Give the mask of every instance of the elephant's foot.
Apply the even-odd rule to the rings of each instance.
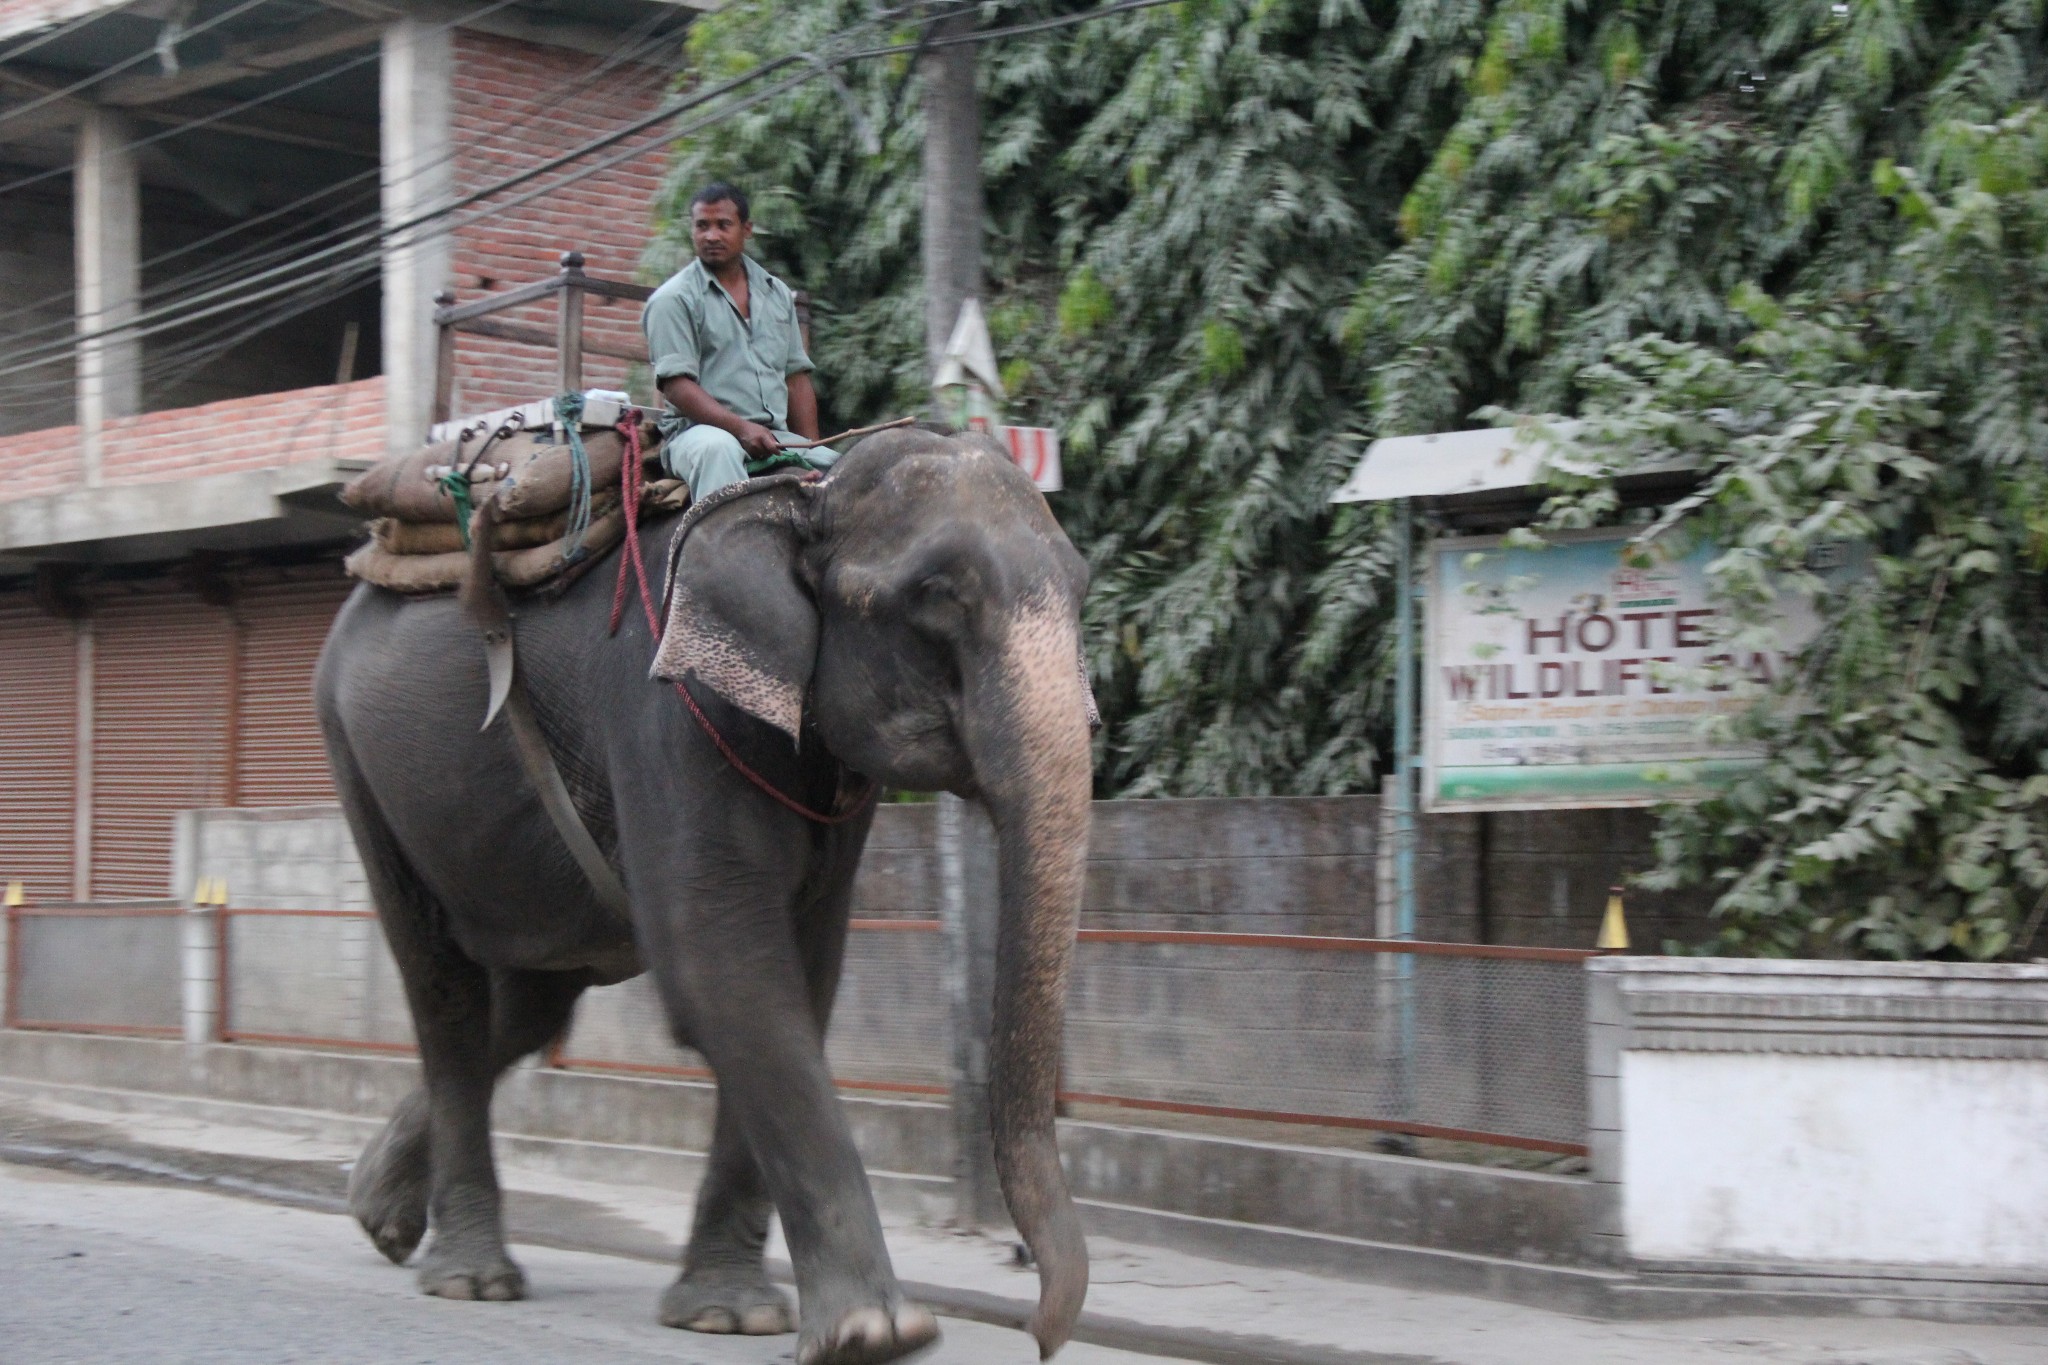
[[[438,1240],[422,1259],[418,1273],[418,1284],[423,1293],[445,1298],[463,1300],[512,1301],[526,1297],[524,1273],[500,1250],[468,1255],[458,1250],[444,1250]]]
[[[407,1098],[377,1137],[367,1145],[351,1171],[348,1188],[348,1208],[381,1253],[395,1264],[405,1264],[427,1233],[430,1172],[427,1150],[424,1093],[416,1092]]]
[[[686,1273],[663,1294],[657,1316],[662,1325],[706,1333],[760,1335],[788,1333],[795,1330],[795,1316],[788,1297],[768,1280],[758,1266],[736,1270],[700,1270]]]
[[[934,1316],[920,1305],[899,1302],[892,1308],[861,1306],[829,1317],[825,1326],[814,1332],[808,1321],[796,1354],[797,1365],[879,1365],[905,1357],[935,1342],[940,1332]]]

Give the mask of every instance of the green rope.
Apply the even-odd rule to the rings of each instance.
[[[565,566],[579,562],[585,555],[584,539],[590,526],[593,494],[593,480],[588,454],[580,435],[581,418],[584,410],[584,395],[578,391],[558,395],[554,400],[555,413],[566,433],[572,461],[571,501],[563,560]]]
[[[456,464],[452,464],[438,480],[439,485],[452,499],[462,546],[465,551],[471,546],[470,523],[473,512],[469,478],[465,470]]]

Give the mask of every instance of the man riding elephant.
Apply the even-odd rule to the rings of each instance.
[[[753,233],[748,196],[732,185],[715,181],[696,192],[688,206],[695,260],[661,286],[648,301],[641,318],[657,385],[667,402],[661,421],[664,466],[687,483],[696,499],[779,466],[826,468],[836,456],[824,447],[798,452],[785,446],[818,439],[817,400],[792,290],[744,253]]]

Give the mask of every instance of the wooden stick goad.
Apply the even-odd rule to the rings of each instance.
[[[912,416],[906,416],[884,423],[851,429],[831,436],[818,439],[783,442],[780,447],[785,450],[812,449],[836,445],[841,442],[874,434],[879,432],[913,425],[918,420]]]

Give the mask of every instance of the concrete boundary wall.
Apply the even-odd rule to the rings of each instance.
[[[1084,927],[1373,936],[1382,849],[1378,798],[1360,797],[1096,801],[1082,909]],[[1648,814],[1623,810],[1426,817],[1418,853],[1419,937],[1443,941],[1586,948],[1593,945],[1610,884],[1650,864]],[[369,908],[367,893],[338,806],[308,806],[268,810],[218,808],[191,812],[172,893],[185,895],[198,875],[226,877],[234,904],[302,908]],[[941,915],[935,803],[886,804],[877,813],[855,889],[854,915],[868,918],[937,919]],[[1666,936],[1696,942],[1710,931],[1702,897],[1630,893],[1630,916],[1639,945],[1653,948]]]
[[[1914,1312],[2041,1314],[2048,1303],[2048,965],[1609,958],[1589,962],[1589,1091],[1596,1198],[1589,1250],[1593,1260],[1632,1271],[1649,1295],[1881,1297],[1915,1303]]]

